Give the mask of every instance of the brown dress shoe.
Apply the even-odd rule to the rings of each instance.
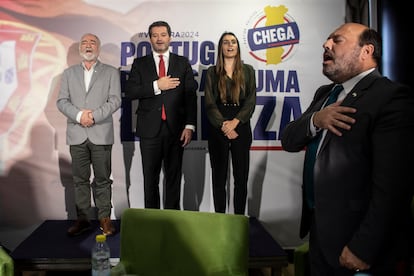
[[[108,217],[100,219],[100,228],[102,231],[104,235],[109,236],[114,234],[116,230],[112,223],[110,218]]]
[[[67,233],[70,236],[76,236],[82,234],[82,233],[91,229],[91,223],[87,220],[78,219],[68,230]]]

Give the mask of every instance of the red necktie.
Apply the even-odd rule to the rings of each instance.
[[[159,55],[160,60],[159,63],[159,78],[164,77],[166,75],[165,68],[165,64],[163,59],[163,55]],[[164,104],[162,106],[162,114],[161,116],[162,120],[166,120],[166,116]]]

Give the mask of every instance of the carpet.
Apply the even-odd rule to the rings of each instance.
[[[67,235],[67,229],[75,222],[72,220],[46,220],[28,237],[11,252],[12,258],[17,259],[48,258],[59,259],[86,258],[90,258],[91,254],[91,250],[95,242],[95,236],[102,233],[99,228],[99,220],[91,220],[92,229],[78,236],[72,237]],[[120,220],[112,220],[117,232],[113,235],[106,238],[111,251],[111,258],[119,258],[120,231]]]

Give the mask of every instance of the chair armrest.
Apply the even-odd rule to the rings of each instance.
[[[308,259],[309,247],[309,242],[305,242],[305,243],[295,248],[294,253],[294,260],[295,276],[305,276],[309,275],[309,263]]]
[[[4,249],[0,246],[0,275],[5,276],[14,276],[14,265],[13,260]]]

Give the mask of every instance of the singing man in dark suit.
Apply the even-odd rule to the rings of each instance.
[[[171,39],[171,29],[168,23],[159,20],[150,25],[148,31],[152,48],[152,54],[134,59],[125,89],[125,96],[130,99],[138,99],[136,135],[140,138],[140,145],[144,182],[144,188],[145,208],[160,208],[160,202],[159,183],[162,164],[166,182],[164,209],[180,209],[180,200],[183,150],[190,142],[196,126],[197,116],[197,105],[196,84],[191,66],[187,58],[168,51]]]
[[[330,34],[323,46],[323,74],[334,83],[322,86],[316,92],[310,105],[303,115],[291,123],[284,129],[281,140],[284,151],[298,152],[306,147],[303,187],[303,202],[300,235],[303,239],[309,231],[310,260],[311,276],[339,276],[354,275],[355,271],[365,271],[370,275],[381,276],[410,275],[410,258],[412,230],[411,201],[413,197],[414,177],[413,169],[414,159],[414,93],[410,88],[396,83],[381,75],[378,68],[381,58],[381,37],[377,32],[363,25],[354,23],[345,23]],[[321,136],[317,156],[311,171],[307,173],[308,161],[312,159],[308,153],[319,136]],[[332,88],[338,84],[342,86],[337,102],[327,106],[323,106]]]

